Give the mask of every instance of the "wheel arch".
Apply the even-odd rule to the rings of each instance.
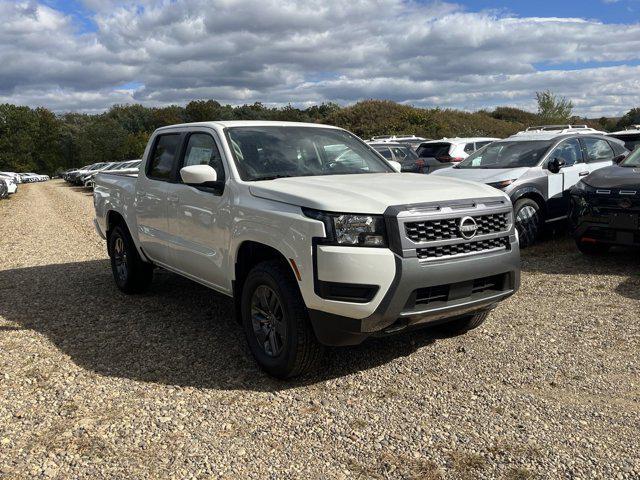
[[[242,289],[247,276],[254,266],[264,261],[276,260],[285,265],[298,285],[297,274],[291,261],[284,253],[274,246],[261,242],[253,240],[244,240],[237,246],[233,260],[233,266],[234,278],[232,282],[233,295],[235,306],[236,320],[240,321],[240,300],[242,293]]]
[[[542,192],[536,188],[529,186],[530,187],[525,187],[518,190],[511,195],[511,198],[514,205],[518,200],[526,198],[535,201],[538,205],[543,216],[546,218],[547,214],[547,208],[546,201]]]

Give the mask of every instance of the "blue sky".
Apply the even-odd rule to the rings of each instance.
[[[466,0],[456,2],[474,11],[495,9],[525,17],[576,17],[594,19],[607,23],[629,23],[640,20],[640,2],[636,0],[620,0],[616,1],[594,0],[565,1],[559,0],[516,1],[496,0]]]
[[[574,101],[576,113],[588,116],[619,115],[640,104],[640,0],[522,1],[488,0],[432,1],[424,0],[378,0],[347,2],[340,0],[140,0],[146,7],[137,7],[133,0],[0,0],[0,101],[52,108],[57,111],[101,111],[116,103],[142,103],[149,106],[185,103],[194,99],[213,98],[223,103],[240,104],[258,101],[273,105],[307,105],[330,101],[347,104],[368,98],[382,98],[413,105],[477,110],[506,105],[535,110],[535,92],[548,89]]]

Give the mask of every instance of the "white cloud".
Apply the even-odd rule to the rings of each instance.
[[[72,18],[34,1],[16,3],[0,0],[0,101],[49,106],[57,110],[100,110],[114,103],[138,101],[151,106],[184,102],[197,98],[212,98],[233,104],[257,101],[277,104],[334,101],[349,103],[365,98],[386,98],[417,105],[476,109],[505,104],[532,108],[535,90],[550,89],[573,100],[579,113],[593,115],[618,114],[640,104],[640,66],[640,24],[613,25],[577,18],[519,18],[490,13],[472,13],[448,3],[423,4],[399,0],[177,0],[143,3],[85,0],[85,5],[93,10],[97,32],[78,34]],[[133,89],[125,86],[132,83],[143,85]]]

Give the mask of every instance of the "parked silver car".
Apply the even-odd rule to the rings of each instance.
[[[629,154],[622,141],[606,136],[602,132],[583,126],[536,126],[505,139],[496,141],[479,150],[455,166],[437,171],[433,175],[442,175],[485,183],[507,193],[514,204],[516,222],[521,246],[525,247],[535,242],[541,234],[545,223],[553,222],[567,218],[569,203],[569,191],[579,180],[594,171],[611,165]]]

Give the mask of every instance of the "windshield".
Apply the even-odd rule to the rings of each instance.
[[[96,170],[104,166],[106,164],[104,163],[98,163],[100,164],[96,164],[87,169],[87,170],[92,171],[92,170]]]
[[[449,150],[451,146],[451,143],[445,142],[441,142],[437,143],[425,143],[419,146],[417,150],[417,155],[422,158],[429,158],[427,157],[439,158],[449,154]]]
[[[551,141],[537,141],[514,141],[494,142],[475,152],[466,159],[459,163],[455,168],[476,168],[493,169],[508,168],[531,167],[538,165],[551,145]]]
[[[620,165],[624,167],[640,167],[640,148],[635,150],[631,153],[629,155]]]
[[[325,128],[303,127],[251,126],[253,127],[231,127],[226,130],[236,165],[242,179],[246,181],[254,181],[290,177],[393,172],[393,169],[368,147],[351,134],[342,130]]]

